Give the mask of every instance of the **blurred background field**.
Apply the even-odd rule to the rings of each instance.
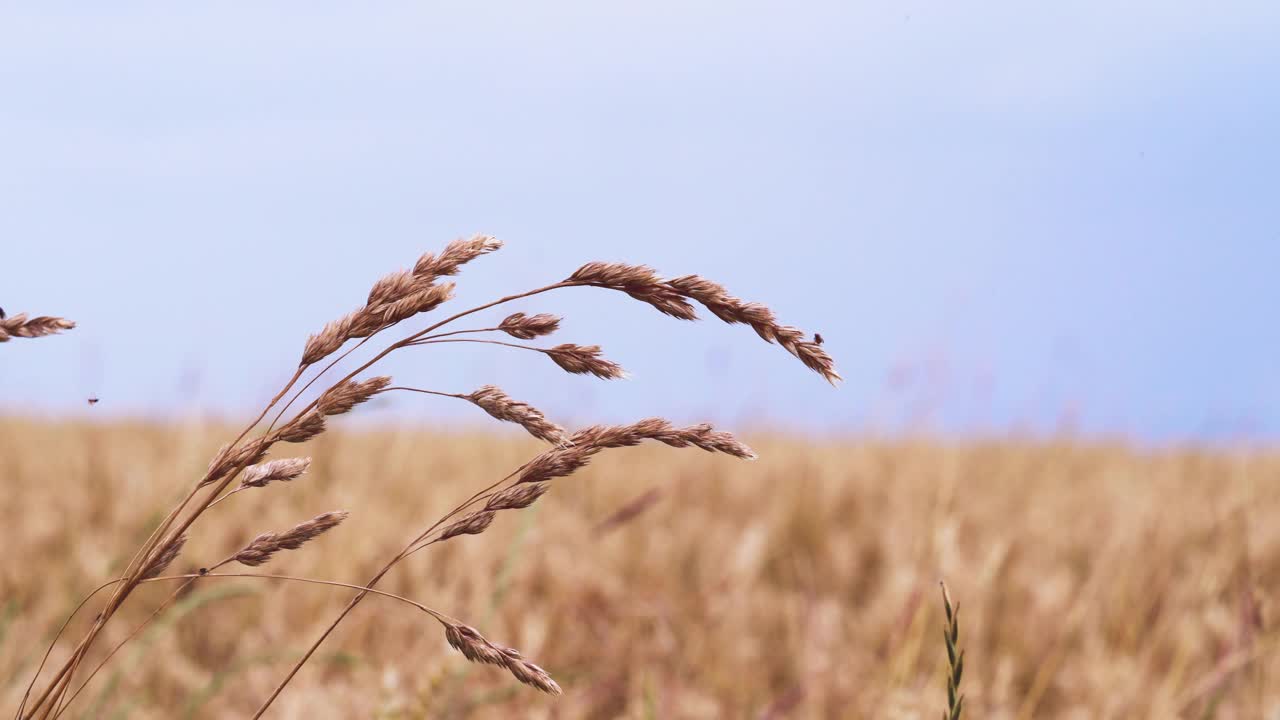
[[[580,475],[561,480],[532,511],[504,515],[489,532],[422,552],[389,576],[383,587],[460,617],[546,666],[566,688],[564,698],[548,699],[452,652],[431,619],[391,601],[367,602],[347,621],[281,698],[276,717],[483,718],[936,718],[944,704],[939,579],[946,578],[960,604],[969,712],[983,718],[1271,717],[1280,709],[1275,599],[1280,583],[1280,455],[1258,451],[1138,450],[1118,444],[1036,441],[825,440],[756,435],[759,462],[742,463],[689,450],[650,446],[604,454]],[[113,572],[204,465],[230,428],[200,424],[46,422],[0,420],[4,521],[0,526],[0,699],[11,708],[49,634],[85,592]],[[271,570],[360,583],[420,525],[526,459],[539,446],[511,435],[340,427],[301,451],[316,457],[312,472],[296,482],[237,495],[200,525],[175,569],[187,571],[222,557],[262,531],[282,529],[324,510],[348,509],[350,521],[301,552],[286,553]],[[349,596],[345,590],[252,580],[208,579],[102,672],[78,703],[81,716],[109,718],[240,717],[251,711]],[[161,589],[137,595],[106,637],[117,641],[160,599]]]

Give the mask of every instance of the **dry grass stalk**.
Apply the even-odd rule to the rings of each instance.
[[[511,648],[496,645],[490,642],[472,628],[466,625],[446,624],[446,638],[450,645],[461,652],[469,661],[499,666],[508,669],[516,679],[525,684],[552,695],[560,695],[562,690],[546,671],[536,665],[525,660],[519,652]]]
[[[312,460],[308,457],[303,458],[285,458],[247,467],[243,473],[240,484],[240,488],[262,487],[272,482],[283,481],[292,481],[308,471]]]
[[[948,661],[947,686],[948,706],[942,720],[960,720],[962,712],[964,697],[959,691],[964,667],[964,652],[958,648],[958,606],[953,604],[946,583],[940,583],[943,595],[946,624],[944,631],[944,638]]]
[[[263,533],[234,555],[235,561],[247,566],[258,566],[268,562],[275,553],[284,550],[293,550],[336,526],[348,517],[347,511],[337,511],[321,514],[282,533]]]
[[[499,388],[492,385],[486,385],[464,397],[487,412],[491,416],[499,420],[518,424],[535,437],[553,444],[564,443],[566,434],[564,429],[548,420],[542,412],[524,402],[516,401]]]
[[[0,342],[6,342],[13,338],[37,338],[57,334],[63,331],[75,328],[75,323],[60,317],[40,316],[29,318],[24,312],[8,317],[0,316]]]
[[[52,681],[18,712],[23,720],[59,714],[77,667],[103,627],[139,583],[161,572],[180,552],[189,527],[213,505],[229,496],[221,494],[245,470],[239,489],[295,478],[307,469],[308,461],[293,459],[259,465],[274,442],[304,443],[325,431],[325,417],[346,413],[376,394],[390,389],[390,378],[379,376],[358,383],[353,379],[395,350],[439,342],[472,342],[511,345],[493,340],[436,339],[447,335],[495,330],[526,340],[556,331],[560,319],[550,315],[511,314],[496,328],[430,334],[453,321],[497,305],[565,287],[592,286],[621,291],[675,318],[696,319],[691,299],[708,306],[721,320],[750,323],[764,339],[779,343],[829,380],[839,379],[827,353],[804,339],[798,330],[777,324],[768,308],[735,299],[717,285],[692,276],[664,282],[651,268],[613,263],[588,263],[564,281],[500,299],[456,314],[393,343],[331,386],[278,429],[272,429],[290,406],[341,359],[334,360],[298,389],[261,436],[249,439],[248,434],[298,385],[309,368],[357,337],[362,342],[403,321],[432,310],[453,297],[453,283],[436,284],[441,277],[455,275],[462,265],[501,246],[493,237],[479,236],[452,242],[438,255],[425,253],[410,271],[397,271],[378,280],[370,290],[364,306],[329,324],[308,339],[296,373],[247,428],[217,454],[195,489],[169,513],[135,555],[103,610]],[[259,718],[335,627],[372,589],[383,576],[408,555],[429,545],[428,538],[443,526],[436,541],[485,531],[499,510],[528,507],[547,491],[546,481],[571,474],[604,449],[628,447],[650,439],[677,448],[693,447],[753,460],[753,451],[730,435],[704,425],[677,427],[657,417],[626,425],[592,426],[569,436],[537,410],[489,385],[463,397],[498,419],[518,423],[536,437],[557,444],[502,480],[479,492],[418,535],[371,580],[318,638],[254,715]],[[560,690],[547,674],[514,650],[490,644],[467,626],[451,625],[450,642],[470,658],[505,667],[520,681],[553,694]],[[294,549],[341,522],[347,513],[326,513],[285,532],[262,534],[230,559],[251,566],[260,565],[281,549]],[[625,376],[620,366],[602,357],[597,345],[562,344],[549,349],[511,346],[543,352],[565,371],[611,379]],[[485,508],[453,518],[481,501]],[[205,486],[213,486],[201,499],[196,496]]]
[[[516,338],[526,340],[533,339],[554,333],[559,328],[560,318],[549,314],[540,314],[529,316],[522,312],[518,312],[508,316],[499,324],[498,329]]]

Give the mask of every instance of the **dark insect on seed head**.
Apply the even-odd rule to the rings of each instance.
[[[814,342],[819,345],[823,344],[824,340],[820,333],[814,333]]]

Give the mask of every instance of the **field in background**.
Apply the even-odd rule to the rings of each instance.
[[[497,670],[469,664],[448,646],[434,621],[396,602],[372,597],[354,612],[273,707],[277,718],[777,718],[938,717],[944,706],[941,577],[959,602],[967,717],[1259,718],[1280,712],[1280,659],[1275,606],[1280,579],[1280,456],[1254,453],[1138,452],[1115,446],[1057,444],[811,443],[747,436],[762,456],[755,464],[662,446],[609,451],[527,511],[504,513],[485,535],[459,538],[415,555],[379,585],[460,618],[547,668],[566,690],[561,699],[543,697]],[[85,592],[117,571],[229,434],[226,427],[56,424],[0,420],[0,707],[11,712],[51,632]],[[172,571],[188,571],[226,556],[262,531],[284,529],[327,509],[351,510],[347,523],[303,549],[281,555],[262,570],[362,583],[422,525],[527,459],[540,445],[510,436],[334,431],[297,451],[316,458],[310,475],[237,495],[202,520]],[[258,580],[208,579],[112,662],[77,702],[80,718],[222,718],[249,714],[351,595],[345,590]],[[135,594],[109,627],[101,651],[123,637],[167,591],[155,586]],[[93,611],[79,618],[71,637],[79,637]]]

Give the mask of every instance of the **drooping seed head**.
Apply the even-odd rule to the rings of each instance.
[[[601,356],[601,348],[596,345],[583,346],[568,343],[559,345],[544,351],[557,365],[568,372],[578,374],[590,374],[603,379],[617,379],[627,377],[627,373],[620,365]]]
[[[732,295],[721,285],[696,275],[687,275],[670,280],[665,283],[676,292],[702,304],[719,319],[730,324],[740,323],[749,325],[763,339],[771,343],[776,342],[811,369],[820,374],[834,385],[842,379],[835,368],[834,361],[819,343],[809,340],[808,334],[796,328],[780,324],[771,310],[763,304],[745,301]]]
[[[505,667],[520,682],[553,695],[561,694],[561,689],[544,669],[526,660],[517,650],[491,643],[471,627],[463,625],[446,624],[445,635],[450,645],[461,652],[469,661]]]
[[[581,267],[565,280],[621,291],[636,299],[649,304],[664,314],[684,320],[694,320],[698,317],[693,307],[680,293],[663,282],[653,269],[646,266],[618,263],[590,262]]]
[[[278,551],[295,549],[341,523],[349,515],[345,510],[321,514],[282,533],[262,533],[234,556],[235,561],[251,567],[264,564]]]
[[[281,481],[292,481],[306,472],[311,464],[311,457],[285,458],[250,466],[243,473],[240,484],[241,488],[262,487],[272,482]]]
[[[514,337],[527,340],[551,334],[559,328],[560,317],[544,313],[531,316],[527,316],[522,312],[517,312],[504,319],[499,325],[499,329]]]
[[[316,411],[322,415],[330,416],[346,413],[356,406],[365,402],[386,388],[391,383],[391,378],[387,376],[377,376],[362,381],[348,380],[331,388],[321,395],[317,402]]]
[[[563,443],[565,436],[564,429],[548,420],[542,412],[523,402],[514,400],[498,387],[491,385],[486,385],[464,397],[487,412],[491,416],[499,420],[519,424],[533,436],[553,444]]]

